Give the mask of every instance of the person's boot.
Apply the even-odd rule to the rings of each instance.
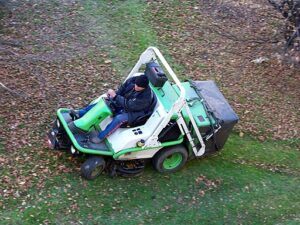
[[[104,140],[99,138],[100,137],[95,136],[91,138],[90,137],[90,142],[95,143],[93,144],[98,144],[102,142]]]
[[[75,110],[71,109],[69,112],[69,113],[73,120],[75,120],[79,118],[79,110]]]

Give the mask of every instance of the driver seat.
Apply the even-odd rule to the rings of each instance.
[[[147,111],[144,116],[139,117],[134,121],[130,123],[125,123],[120,126],[122,128],[128,128],[133,127],[140,126],[144,124],[145,124],[148,119],[152,114],[154,110],[157,103],[157,98],[153,92],[152,90],[151,95],[152,100],[148,110]]]

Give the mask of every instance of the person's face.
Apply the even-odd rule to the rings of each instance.
[[[135,91],[139,92],[137,91],[141,91],[145,89],[146,88],[140,87],[135,84],[134,88],[135,90]]]

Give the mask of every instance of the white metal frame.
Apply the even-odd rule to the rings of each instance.
[[[204,142],[189,108],[187,103],[185,99],[185,90],[176,75],[160,52],[156,47],[148,47],[146,51],[142,53],[138,61],[127,77],[127,79],[133,76],[138,72],[140,67],[144,64],[148,63],[152,60],[159,60],[180,90],[180,95],[178,99],[174,104],[170,110],[153,133],[147,140],[143,148],[156,147],[162,146],[158,140],[158,136],[162,130],[166,127],[174,113],[178,114],[179,118],[177,122],[180,128],[180,130],[186,134],[188,139],[191,144],[193,151],[196,156],[200,156],[204,154],[205,150],[205,146]],[[201,148],[199,149],[196,148],[194,141],[186,124],[182,117],[181,112],[183,108],[185,108],[196,134],[197,138],[201,145]]]

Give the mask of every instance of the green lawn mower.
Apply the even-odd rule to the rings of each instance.
[[[138,119],[132,125],[119,128],[102,142],[97,144],[91,142],[90,138],[96,135],[112,121],[113,113],[113,102],[104,94],[89,104],[97,104],[80,119],[73,116],[70,109],[66,108],[57,109],[57,117],[51,130],[48,134],[48,142],[52,149],[60,149],[68,151],[72,154],[87,156],[86,160],[81,167],[82,176],[87,179],[94,179],[104,171],[111,175],[134,176],[141,174],[145,166],[145,162],[151,160],[155,169],[162,173],[169,173],[177,171],[183,167],[188,160],[221,151],[233,127],[238,122],[238,117],[219,90],[214,81],[190,81],[180,82],[175,74],[158,49],[150,46],[146,51],[142,53],[138,61],[126,79],[144,74],[148,77],[152,91],[155,95],[152,102],[153,112],[145,117]]]

